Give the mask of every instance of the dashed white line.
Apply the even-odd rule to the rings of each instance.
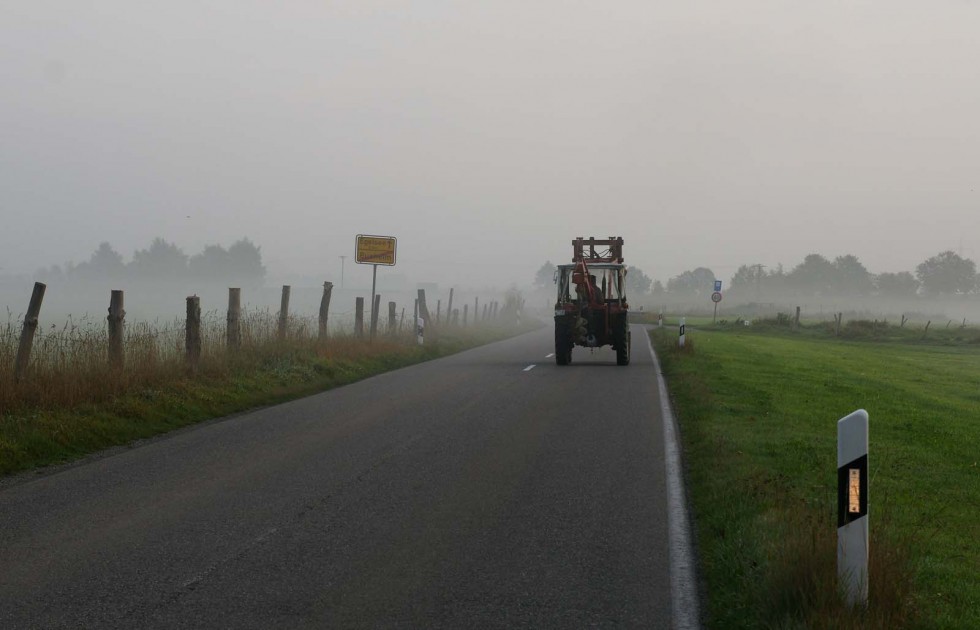
[[[553,358],[555,355],[555,353],[550,353],[545,356],[545,358]]]
[[[526,372],[527,372],[531,370],[535,367],[536,367],[536,364],[532,364],[522,370]]]

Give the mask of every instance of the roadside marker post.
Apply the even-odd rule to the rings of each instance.
[[[682,317],[679,321],[679,347],[685,347],[686,329],[686,318]]]
[[[658,327],[661,328],[663,327],[663,312],[658,313]]]
[[[424,344],[424,334],[425,322],[424,318],[418,316],[417,321],[417,344],[421,346]]]
[[[839,420],[837,425],[838,477],[838,537],[837,554],[838,578],[849,604],[866,606],[868,599],[868,567],[869,545],[868,506],[868,413],[860,409]]]

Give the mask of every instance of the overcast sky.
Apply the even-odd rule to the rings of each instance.
[[[356,233],[398,236],[398,274],[445,284],[525,284],[544,260],[568,261],[572,237],[624,235],[626,260],[661,280],[697,266],[709,266],[725,280],[743,263],[796,265],[808,253],[857,255],[872,272],[907,270],[945,248],[980,258],[980,6],[965,0],[662,2],[485,1],[96,1],[2,0],[0,18],[0,273],[28,272],[53,263],[84,260],[105,240],[128,258],[158,235],[191,252],[247,236],[261,246],[269,271],[338,278],[341,255],[352,256]]]

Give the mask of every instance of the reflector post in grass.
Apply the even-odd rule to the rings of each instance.
[[[424,342],[425,319],[422,317],[417,317],[416,321],[417,323],[417,344],[421,346]]]
[[[686,318],[682,317],[679,321],[679,347],[685,347],[686,337]]]
[[[839,420],[837,425],[838,475],[838,538],[837,553],[838,577],[846,600],[853,605],[866,606],[868,598],[868,568],[869,546],[868,503],[868,415],[862,408]]]

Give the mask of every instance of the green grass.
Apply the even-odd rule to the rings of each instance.
[[[436,358],[528,330],[527,326],[520,329],[472,328],[428,338],[425,346],[381,340],[373,343],[351,338],[334,338],[322,344],[296,342],[279,346],[267,346],[232,357],[214,357],[192,376],[185,371],[165,371],[150,378],[132,382],[116,395],[106,396],[100,391],[84,403],[25,403],[0,415],[0,475],[68,461],[106,448],[127,444],[198,422],[319,392],[404,366]]]
[[[871,335],[851,335],[865,341],[842,341],[822,325],[793,334],[781,327],[692,331],[685,351],[677,350],[675,331],[653,331],[680,421],[703,574],[707,583],[709,628],[805,627],[902,627],[979,628],[980,622],[980,468],[980,350],[965,331],[949,332],[934,345],[921,340],[922,331],[897,333],[879,342]],[[836,420],[861,407],[870,412],[870,522],[872,542],[870,610],[859,616],[839,604],[835,589]]]

